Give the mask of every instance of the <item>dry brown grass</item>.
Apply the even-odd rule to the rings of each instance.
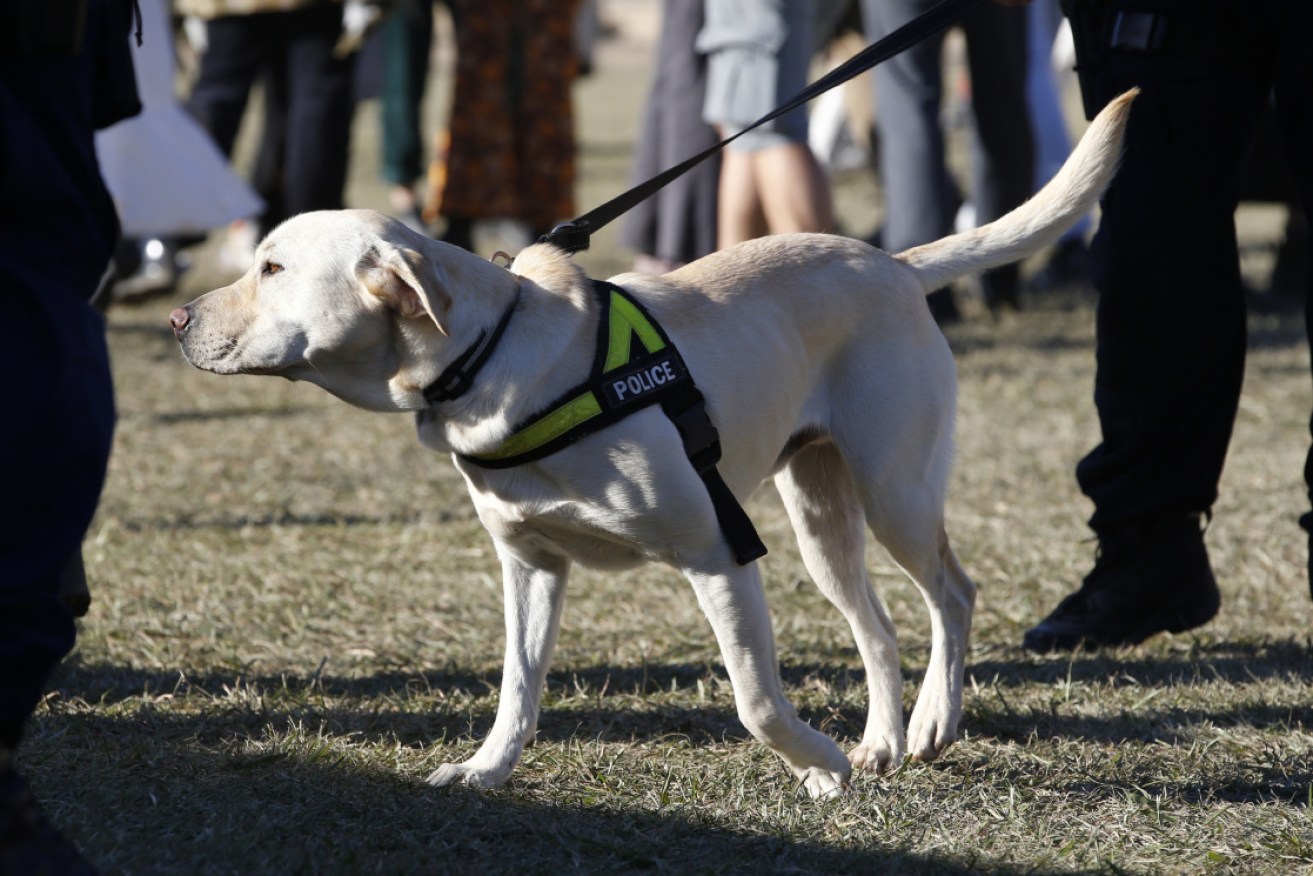
[[[961,741],[937,764],[908,766],[883,779],[858,778],[848,798],[812,803],[737,721],[715,644],[686,587],[671,570],[579,575],[573,585],[536,745],[503,791],[431,790],[421,780],[439,762],[471,754],[495,710],[502,632],[497,564],[450,464],[417,446],[409,419],[355,412],[313,388],[260,378],[217,378],[186,367],[164,325],[171,301],[113,313],[110,328],[121,416],[109,485],[86,547],[95,600],[74,654],[37,718],[22,761],[55,818],[108,873],[437,872],[1292,872],[1313,870],[1313,659],[1304,539],[1294,520],[1305,504],[1300,476],[1310,402],[1308,357],[1296,322],[1257,322],[1244,401],[1209,543],[1223,591],[1224,612],[1207,628],[1121,652],[1040,658],[1019,651],[1020,634],[1080,579],[1092,554],[1071,469],[1098,434],[1092,407],[1092,310],[1086,297],[1044,301],[1000,324],[977,317],[951,333],[961,372],[960,452],[950,506],[950,533],[981,589]],[[807,719],[852,745],[866,707],[861,672],[846,625],[808,583],[777,499],[764,489],[749,504],[771,551],[763,564],[788,691]],[[580,86],[584,208],[621,188],[644,70],[624,45],[606,57],[613,65]],[[909,706],[927,659],[928,629],[919,598],[876,547],[869,562],[901,634]],[[356,204],[378,203],[366,112],[353,194]],[[840,181],[849,227],[869,228],[870,181]],[[599,276],[624,267],[626,256],[604,237],[583,260]],[[176,297],[181,302],[218,281],[200,266]]]

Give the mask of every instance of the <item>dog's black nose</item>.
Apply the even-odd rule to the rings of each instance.
[[[189,309],[185,307],[181,307],[173,310],[169,316],[169,322],[172,328],[176,338],[181,339],[183,334],[189,323],[191,314]]]

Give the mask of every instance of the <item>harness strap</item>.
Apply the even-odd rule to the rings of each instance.
[[[715,466],[722,455],[718,434],[706,410],[705,401],[681,357],[665,333],[636,300],[619,287],[604,281],[593,281],[599,307],[598,336],[592,369],[588,379],[565,392],[546,408],[528,418],[496,451],[460,457],[477,466],[493,469],[508,468],[541,459],[648,406],[658,403],[677,428],[687,457],[708,490],[718,522],[740,565],[745,565],[767,553],[755,529]]]

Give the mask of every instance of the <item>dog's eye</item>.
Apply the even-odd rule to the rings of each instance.
[[[276,274],[282,271],[283,267],[281,264],[270,261],[265,261],[261,268],[261,275],[271,275]]]

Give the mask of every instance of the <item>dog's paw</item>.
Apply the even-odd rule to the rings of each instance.
[[[443,764],[429,775],[426,782],[434,787],[446,787],[460,782],[474,788],[487,789],[499,787],[508,779],[508,773],[478,768],[467,763],[458,764],[448,763]]]
[[[802,777],[802,783],[808,794],[813,799],[828,799],[837,797],[849,791],[850,787],[848,780],[850,774],[846,771],[841,772],[829,770],[819,767],[813,767],[808,769]]]
[[[871,771],[877,775],[881,775],[895,768],[902,760],[902,746],[892,744],[883,738],[871,741],[863,741],[849,753],[848,758],[855,770]]]
[[[934,760],[944,752],[956,738],[956,721],[949,721],[942,717],[926,719],[914,714],[908,730],[908,743],[910,755],[914,760],[926,762]]]

